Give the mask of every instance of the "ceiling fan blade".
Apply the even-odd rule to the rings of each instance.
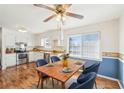
[[[72,17],[80,19],[82,19],[84,16],[78,14],[67,12],[66,11],[66,15]]]
[[[43,8],[54,11],[56,10],[48,6],[41,4],[32,4],[35,6]]]
[[[63,4],[63,8],[66,9],[67,9],[73,4]]]
[[[52,15],[50,16],[43,21],[46,22],[50,20],[56,16],[57,15]]]

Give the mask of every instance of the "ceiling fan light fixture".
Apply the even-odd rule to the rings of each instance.
[[[64,21],[65,20],[65,16],[63,16],[60,14],[58,14],[56,18],[57,21]]]
[[[59,18],[57,16],[56,20],[59,21],[65,21],[66,18],[65,17]]]
[[[57,17],[56,19],[57,21],[61,21],[62,20]]]
[[[61,17],[61,14],[57,14],[57,18],[60,19],[61,19],[62,15]]]
[[[62,19],[64,22],[66,18],[64,17],[62,17]]]

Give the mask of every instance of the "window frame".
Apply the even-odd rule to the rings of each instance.
[[[98,34],[99,38],[98,36],[99,40],[99,49],[100,47],[99,52],[99,59],[93,58],[84,57],[80,57],[70,56],[74,58],[84,59],[93,60],[102,61],[102,56],[101,43],[101,32],[99,31],[96,31],[92,32],[88,32],[75,34],[70,34],[67,38],[67,51],[69,54],[69,45],[70,47],[69,43],[70,45],[69,40],[71,37],[81,36],[85,35],[98,33]]]
[[[43,47],[45,48],[51,48],[51,45],[48,47],[46,45],[46,40],[48,40],[49,42],[47,43],[51,44],[51,42],[50,42],[49,38],[41,38],[40,41],[40,46],[42,46],[41,43],[41,39],[43,42]]]

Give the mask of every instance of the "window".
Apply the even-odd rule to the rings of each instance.
[[[44,39],[41,39],[41,46],[44,46]]]
[[[81,45],[82,40],[81,42],[82,38],[81,36],[76,36],[74,37],[70,37],[69,40],[69,52],[71,56],[80,57],[81,57],[81,51],[80,53],[81,50],[82,43]]]
[[[91,33],[79,35],[77,35],[69,37],[69,50],[70,56],[75,57],[81,58],[96,59],[100,59],[100,38],[99,34],[100,36],[99,32],[95,32],[97,33]]]
[[[46,48],[51,48],[50,42],[48,38],[42,38],[41,41],[41,46],[44,46]]]

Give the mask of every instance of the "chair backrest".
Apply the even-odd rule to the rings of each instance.
[[[48,64],[46,60],[44,59],[40,59],[36,61],[36,65],[37,67],[42,66]]]
[[[51,59],[52,62],[55,62],[60,61],[60,58],[56,56],[52,56]]]
[[[86,68],[83,72],[83,74],[90,73],[88,72],[93,72],[98,73],[98,69],[100,65],[100,62],[96,62],[98,63],[95,63],[92,65]]]
[[[94,84],[96,79],[96,73],[94,72],[89,72],[91,73],[87,73],[84,77],[83,75],[82,82],[83,83],[79,83],[72,89],[93,89]]]

